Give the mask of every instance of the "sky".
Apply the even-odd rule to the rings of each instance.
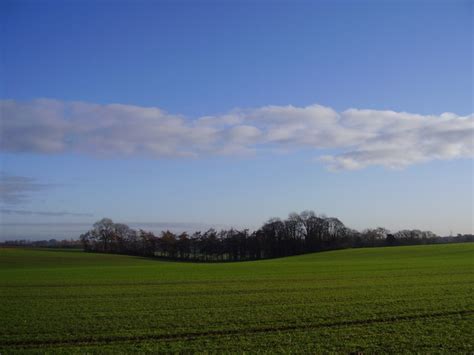
[[[348,227],[360,230],[382,226],[390,230],[413,229],[430,230],[441,235],[474,232],[473,2],[460,0],[432,1],[134,1],[5,1],[0,4],[0,239],[62,237],[76,237],[101,217],[152,229],[199,229],[211,226],[255,228],[271,217],[286,217],[290,212],[308,210],[340,218]]]

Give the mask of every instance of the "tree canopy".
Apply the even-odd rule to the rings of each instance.
[[[441,242],[440,238],[430,231],[404,230],[391,234],[384,228],[368,229],[361,232],[348,228],[337,218],[318,215],[312,211],[304,211],[299,214],[291,213],[287,219],[271,218],[255,231],[231,229],[217,231],[213,229],[202,232],[176,234],[168,230],[164,231],[158,236],[151,232],[140,229],[137,231],[122,223],[114,223],[111,219],[105,218],[95,223],[92,229],[80,236],[81,243],[86,251],[162,257],[177,259],[208,261],[228,261],[249,260],[279,257],[326,250],[346,248],[436,243]]]

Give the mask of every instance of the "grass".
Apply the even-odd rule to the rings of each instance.
[[[474,321],[474,244],[418,246],[344,250],[262,261],[215,264],[168,262],[128,256],[92,254],[77,251],[25,249],[0,249],[0,353],[37,352],[114,353],[118,351],[189,352],[197,351],[230,352],[389,352],[472,353]]]

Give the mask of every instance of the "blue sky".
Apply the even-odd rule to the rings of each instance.
[[[90,223],[105,216],[124,222],[182,222],[256,227],[271,216],[285,217],[289,212],[309,209],[341,218],[348,226],[359,229],[381,225],[393,230],[408,228],[427,229],[442,234],[473,232],[473,29],[473,10],[471,1],[229,1],[225,2],[183,1],[3,1],[0,9],[2,54],[1,74],[2,124],[1,164],[2,178],[2,239],[20,231],[24,223]],[[42,225],[42,236],[51,227]]]

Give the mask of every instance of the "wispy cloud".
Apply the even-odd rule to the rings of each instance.
[[[90,217],[94,216],[93,214],[89,213],[79,213],[63,211],[58,212],[44,211],[21,210],[2,208],[0,210],[0,214],[13,215],[32,215],[45,216],[60,217],[65,216],[86,217]]]
[[[14,176],[5,174],[0,172],[0,202],[6,204],[11,205],[15,205],[23,203],[28,201],[32,193],[36,192],[41,191],[50,187],[52,185],[39,183],[36,179],[28,177],[20,176]]]
[[[7,152],[32,152],[45,154],[71,152],[107,157],[145,156],[154,158],[173,157],[199,157],[211,155],[251,155],[263,150],[282,150],[293,151],[304,148],[313,149],[316,159],[325,163],[329,169],[358,169],[373,165],[398,168],[426,161],[474,157],[474,115],[460,116],[453,113],[446,113],[439,115],[422,115],[402,112],[352,109],[341,112],[319,105],[303,107],[285,106],[268,106],[245,110],[235,110],[222,115],[202,117],[194,120],[168,113],[158,108],[116,104],[104,105],[80,102],[64,102],[56,100],[41,99],[28,102],[9,100],[0,101],[2,124],[0,149]],[[321,154],[322,149],[330,149],[331,154]]]

